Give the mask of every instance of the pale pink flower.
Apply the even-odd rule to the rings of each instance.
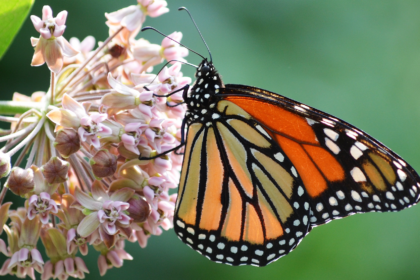
[[[75,37],[70,38],[69,42],[74,49],[79,52],[76,56],[72,57],[64,57],[64,63],[66,64],[77,63],[81,63],[85,61],[89,56],[91,52],[95,46],[95,38],[92,36],[88,36],[82,41]]]
[[[127,202],[133,195],[135,191],[128,188],[121,189],[109,194],[101,187],[99,183],[94,183],[92,187],[92,197],[86,194],[78,189],[76,189],[75,197],[82,207],[89,210],[87,213],[89,213],[81,222],[77,228],[77,233],[82,237],[87,237],[97,230],[99,230],[100,237],[109,248],[116,242],[116,233],[126,234],[132,220],[124,211],[128,209],[129,205]]]
[[[163,61],[163,57],[161,55],[162,47],[156,44],[152,44],[148,41],[144,39],[140,39],[135,41],[132,47],[132,53],[134,58],[141,64],[142,68],[140,71],[144,72],[149,70],[149,68],[159,64]]]
[[[99,256],[98,261],[98,266],[101,277],[105,275],[107,270],[113,267],[117,267],[118,268],[122,266],[124,260],[131,260],[133,259],[131,255],[127,253],[124,249],[119,249],[115,248],[115,249],[108,251],[104,256],[103,254]]]
[[[169,12],[169,9],[165,7],[167,7],[167,2],[164,0],[137,0],[137,1],[143,8],[150,17],[157,17],[165,13]]]
[[[186,60],[182,57],[186,57],[188,54],[188,49],[179,45],[179,44],[175,42],[180,42],[182,38],[182,33],[180,32],[173,32],[173,33],[164,38],[162,42],[162,47],[163,51],[162,53],[164,58],[168,61],[176,60],[180,61],[184,61]],[[172,40],[168,38],[172,38],[174,40]]]
[[[145,135],[149,142],[149,145],[153,148],[159,153],[163,152],[162,151],[162,145],[165,144],[174,144],[176,138],[169,132],[175,133],[174,128],[174,121],[169,119],[152,119],[149,124],[149,127],[144,131]],[[169,145],[170,149],[171,145]]]
[[[111,13],[105,13],[105,16],[108,20],[106,25],[119,25],[124,27],[131,32],[135,32],[134,37],[140,29],[142,24],[145,20],[145,15],[142,11],[140,5],[132,5],[127,7]]]
[[[58,14],[56,18],[53,18],[52,14],[52,10],[48,5],[44,6],[42,11],[43,15],[42,16],[42,20],[38,17],[34,15],[30,17],[35,28],[39,32],[43,38],[48,39],[52,37],[58,37],[62,36],[66,28],[65,24],[67,16],[67,11],[63,11]]]
[[[72,128],[77,130],[81,141],[87,142],[87,143],[92,145],[96,148],[100,148],[100,143],[99,139],[104,136],[108,136],[112,134],[112,129],[102,123],[107,119],[107,115],[105,114],[94,112],[89,115],[83,105],[79,103],[68,95],[64,94],[62,102],[63,109],[56,109],[51,111],[46,115],[49,119],[58,125],[56,129],[61,127],[68,128]]]
[[[151,91],[158,95],[164,95],[170,93],[174,91],[182,88],[187,85],[191,83],[191,78],[187,77],[183,77],[181,70],[182,63],[176,63],[169,68],[165,66],[160,72],[157,76],[150,74],[131,74],[132,79],[136,86],[137,87],[143,87],[145,86]],[[178,103],[183,101],[183,91],[180,91],[167,98],[167,102],[174,102]]]
[[[65,259],[57,261],[58,262],[52,263],[51,261],[47,261],[44,267],[44,272],[42,273],[41,280],[47,280],[53,278],[66,279],[70,276],[74,278],[85,279],[85,273],[90,273],[86,266],[85,262],[79,257],[69,257]]]
[[[160,0],[138,0],[138,5],[132,5],[130,6],[111,13],[106,13],[105,15],[108,20],[106,23],[110,28],[110,35],[114,34],[121,26],[125,28],[119,35],[116,39],[116,41],[124,45],[126,44],[137,35],[142,26],[142,25],[145,20],[147,15],[152,17],[156,17],[162,15],[170,10],[166,8],[167,4],[166,1]]]
[[[28,208],[28,217],[31,221],[36,215],[40,215],[40,219],[43,224],[48,224],[49,220],[49,215],[50,213],[54,213],[54,214],[58,212],[58,208],[57,205],[54,200],[52,200],[50,195],[46,192],[42,192],[38,195],[33,195],[29,198],[28,203],[29,207]]]
[[[30,17],[35,28],[41,35],[39,39],[31,37],[31,44],[35,47],[35,51],[31,65],[34,66],[40,66],[46,62],[50,70],[57,73],[62,69],[63,63],[63,55],[70,57],[75,56],[77,52],[64,37],[62,37],[66,27],[65,23],[67,16],[67,11],[63,11],[58,14],[56,18],[53,18],[51,8],[48,6],[44,6],[42,20],[38,17],[33,15]]]
[[[101,104],[107,107],[111,107],[114,109],[130,109],[134,108],[140,104],[140,92],[136,89],[128,86],[117,80],[113,77],[110,72],[108,75],[108,84],[117,92],[112,92],[104,95],[101,100]]]
[[[135,231],[135,236],[136,234],[137,241],[141,248],[145,248],[147,246],[147,242],[151,235],[150,234],[146,234],[143,228],[140,229]]]
[[[139,144],[143,144],[143,145],[147,144],[145,139],[141,137],[148,125],[147,124],[137,123],[128,123],[125,127],[125,133],[121,137],[121,141],[124,145],[126,149],[138,155],[141,153],[137,147]]]
[[[37,272],[42,273],[43,271],[43,266],[44,262],[40,253],[36,248],[30,250],[26,248],[22,248],[17,252],[15,252],[11,258],[7,268],[11,270],[16,266],[18,266],[17,270],[25,270],[25,273],[21,274],[27,274],[32,275],[34,268]]]

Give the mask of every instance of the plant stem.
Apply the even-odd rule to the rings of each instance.
[[[0,101],[0,114],[3,115],[9,115],[22,114],[31,109],[35,109],[42,110],[43,108],[43,103],[37,102],[29,102],[9,101]]]

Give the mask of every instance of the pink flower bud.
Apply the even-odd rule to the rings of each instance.
[[[94,175],[100,178],[111,176],[115,173],[117,166],[117,157],[109,152],[108,150],[100,150],[91,158],[89,162],[92,168]]]
[[[146,221],[150,213],[150,206],[146,201],[145,199],[137,195],[135,195],[127,202],[131,205],[130,206],[127,211],[129,212],[129,213],[130,218],[132,218],[134,223],[135,222],[140,223]]]
[[[69,163],[60,159],[56,157],[52,157],[43,167],[42,165],[41,170],[43,174],[46,181],[50,184],[57,184],[65,182],[68,178]]]
[[[6,186],[15,194],[21,196],[23,196],[33,191],[34,187],[34,174],[33,170],[29,168],[25,170],[19,167],[14,167],[11,172],[9,177],[6,183]]]
[[[76,152],[80,149],[80,139],[77,133],[74,129],[63,129],[59,131],[58,131],[55,139],[54,146],[63,157],[68,157],[72,154]]]
[[[10,162],[11,158],[7,154],[0,152],[0,178],[3,178],[7,176],[10,172],[11,168],[11,164]]]

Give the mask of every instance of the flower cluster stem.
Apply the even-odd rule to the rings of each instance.
[[[31,109],[35,109],[42,110],[43,108],[42,104],[38,102],[30,102],[10,101],[0,101],[0,114],[5,115],[9,115],[22,114],[26,112]]]

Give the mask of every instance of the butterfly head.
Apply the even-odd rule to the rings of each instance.
[[[189,113],[194,116],[195,119],[200,119],[211,112],[219,98],[218,96],[220,89],[224,87],[224,85],[217,71],[211,62],[206,59],[204,59],[198,67],[195,75],[196,79],[189,93],[186,101]]]

